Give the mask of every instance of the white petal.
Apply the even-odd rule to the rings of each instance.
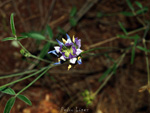
[[[81,49],[77,49],[76,54],[77,55],[78,55],[83,51]]]
[[[73,42],[69,39],[67,39],[66,43],[71,43]]]
[[[59,58],[64,61],[66,61],[66,59],[62,56]]]
[[[59,51],[60,47],[58,46],[56,46],[54,47],[57,53],[59,53]]]
[[[75,64],[75,63],[77,59],[78,58],[72,58],[71,60],[70,58],[70,63]]]

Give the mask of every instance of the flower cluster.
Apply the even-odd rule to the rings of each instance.
[[[60,64],[65,61],[69,60],[70,64],[69,64],[68,69],[69,70],[72,66],[71,64],[75,64],[77,62],[78,64],[82,64],[82,61],[80,55],[82,51],[80,48],[81,48],[81,39],[76,38],[75,39],[73,35],[72,41],[69,35],[67,34],[66,33],[67,39],[66,41],[63,37],[62,40],[63,42],[60,41],[56,39],[59,45],[60,46],[55,46],[54,48],[56,49],[48,52],[49,53],[51,53],[57,56],[58,58],[59,56],[58,61],[58,62],[54,64]]]

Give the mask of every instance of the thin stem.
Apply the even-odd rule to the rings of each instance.
[[[0,79],[10,78],[11,77],[15,77],[21,75],[27,74],[37,71],[36,69],[32,70],[31,70],[19,73],[13,74],[2,76],[1,75]]]
[[[42,73],[35,79],[25,87],[16,94],[15,97],[16,97],[21,93],[28,88],[40,78],[53,66],[51,65]]]
[[[121,48],[115,47],[99,47],[101,48],[96,48],[90,49],[86,51],[84,51],[80,54],[84,54],[92,51],[103,49],[112,49],[123,50]]]
[[[45,62],[50,63],[52,62],[49,61],[36,56],[31,54],[19,41],[17,41],[20,46],[21,46],[23,50],[30,54],[29,57],[31,57]]]
[[[46,41],[50,43],[57,44],[58,44],[56,41],[50,40],[45,39],[44,41]]]
[[[150,75],[149,64],[148,53],[149,52],[145,51],[145,56],[147,69],[148,83],[148,87],[150,84]],[[149,23],[148,26],[144,34],[143,38],[143,42],[144,48],[146,48],[147,50],[146,41],[145,39],[150,27],[149,25],[150,25]]]
[[[31,54],[30,57],[43,61],[48,63],[52,63],[49,61],[36,56]]]
[[[41,72],[46,68],[48,67],[45,67],[40,70],[36,72],[25,77],[14,81],[4,85],[0,86],[0,88],[3,87],[7,87],[8,86],[16,83],[22,81],[35,75],[36,75]]]
[[[119,37],[117,36],[115,37],[113,37],[109,39],[103,41],[93,44],[88,47],[89,49],[94,47],[99,46],[106,43],[110,42],[114,40],[119,39]],[[143,27],[138,29],[128,32],[128,35],[131,35],[135,33],[146,29],[148,27],[145,26]]]
[[[21,41],[17,41],[18,43],[22,48],[22,49],[28,53],[31,53],[19,42]]]
[[[100,91],[107,83],[114,73],[115,72],[111,72],[105,80],[101,86],[100,84],[100,86],[97,90],[97,91],[93,93],[93,96],[95,96],[99,93],[97,92],[101,92]],[[116,68],[118,68],[126,54],[127,50],[121,57],[116,66]]]

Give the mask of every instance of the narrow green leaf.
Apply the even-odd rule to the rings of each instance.
[[[134,8],[131,3],[130,0],[126,0],[127,3],[129,7],[133,12],[134,10]]]
[[[129,37],[125,35],[117,35],[117,37],[121,38],[126,39]]]
[[[103,55],[106,56],[110,61],[115,62],[115,60],[106,53],[106,54]]]
[[[44,40],[46,38],[44,36],[39,33],[35,32],[30,32],[28,33],[21,33],[25,36],[27,36],[34,39],[40,40]]]
[[[19,40],[24,39],[29,37],[27,36],[20,36],[16,38]]]
[[[140,46],[137,46],[137,48],[141,50],[146,52],[150,52],[150,50]]]
[[[47,43],[47,45],[46,43],[40,53],[40,57],[43,58],[47,53],[50,47],[50,43]]]
[[[10,18],[10,22],[12,33],[15,37],[16,33],[14,22],[14,14],[12,13]]]
[[[137,1],[135,2],[138,7],[143,8],[142,4],[139,2]]]
[[[96,16],[96,17],[100,18],[104,16],[105,15],[101,12],[98,12]]]
[[[136,40],[140,38],[140,36],[136,34],[137,35],[127,37],[130,39],[132,39]]]
[[[75,18],[71,17],[69,20],[69,21],[71,25],[72,27],[73,25],[73,27],[77,25],[77,20],[76,22]]]
[[[31,106],[33,104],[31,102],[26,96],[22,95],[18,95],[17,98],[18,98],[27,104]]]
[[[114,75],[116,73],[117,65],[115,62],[112,68],[112,71]]]
[[[136,10],[136,15],[142,14],[147,12],[148,11],[148,7],[145,7],[141,9],[137,11]]]
[[[124,27],[121,22],[118,22],[121,28],[126,35],[128,34],[128,33]]]
[[[98,81],[100,82],[104,80],[108,74],[110,74],[112,71],[114,75],[114,73],[115,73],[117,68],[117,64],[115,62],[112,67],[108,68],[99,79]]]
[[[4,113],[10,113],[11,110],[15,102],[15,97],[11,97],[7,102],[4,110]]]
[[[15,95],[16,94],[14,90],[10,88],[4,88],[6,89],[2,89],[1,92],[12,95]]]
[[[138,39],[135,39],[134,42],[134,46],[136,46],[138,42]]]
[[[59,32],[60,33],[64,35],[66,35],[66,34],[65,30],[60,27],[57,28]]]
[[[1,40],[4,41],[15,40],[15,38],[13,37],[7,37]]]
[[[123,15],[126,16],[133,16],[135,15],[131,12],[127,12],[125,11],[120,13]]]
[[[112,71],[112,68],[108,68],[101,76],[98,81],[100,82],[104,80],[107,75]]]
[[[70,14],[71,18],[72,17],[76,15],[77,9],[75,6],[71,9]]]
[[[53,37],[53,32],[50,26],[48,24],[46,28],[47,29],[50,39],[54,38]]]
[[[135,54],[135,46],[132,47],[131,58],[131,64],[135,63],[134,62]]]

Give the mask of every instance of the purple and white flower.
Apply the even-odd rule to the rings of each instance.
[[[69,35],[67,34],[66,33],[67,39],[66,41],[64,38],[62,38],[62,42],[56,39],[59,45],[60,46],[55,46],[54,48],[55,50],[50,51],[47,53],[51,53],[57,56],[58,58],[59,56],[58,61],[58,62],[54,64],[60,64],[65,61],[69,60],[70,64],[75,64],[77,62],[78,64],[82,64],[82,61],[80,55],[82,51],[80,48],[81,48],[81,39],[76,38],[75,39],[73,35],[72,41]],[[69,65],[68,68],[68,70],[73,66]]]

